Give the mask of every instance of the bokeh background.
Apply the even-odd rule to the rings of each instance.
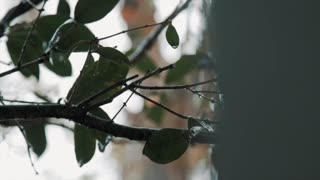
[[[142,155],[143,142],[131,142],[125,139],[114,139],[107,147],[104,153],[96,152],[92,160],[80,169],[75,158],[72,131],[55,125],[46,125],[46,133],[48,145],[44,154],[38,159],[34,154],[35,165],[40,174],[35,175],[28,158],[26,144],[18,128],[0,128],[0,159],[1,179],[21,179],[48,180],[52,179],[71,180],[102,180],[106,179],[119,180],[161,180],[165,179],[184,180],[200,179],[204,180],[215,179],[215,173],[212,169],[211,147],[207,145],[192,145],[180,159],[167,165],[159,165],[152,162],[146,157]],[[173,21],[179,35],[181,44],[176,50],[166,43],[164,31],[159,37],[157,42],[149,52],[147,58],[157,66],[163,66],[177,61],[185,55],[211,54],[207,51],[210,47],[207,36],[208,9],[210,5],[210,0],[193,0],[187,9],[180,13]],[[0,79],[0,91],[2,95],[9,99],[32,101],[41,101],[35,94],[43,94],[53,102],[57,102],[59,98],[64,98],[79,74],[85,59],[85,53],[73,53],[70,58],[73,68],[72,76],[62,78],[41,66],[41,76],[39,81],[32,77],[26,78],[21,73],[15,73]],[[102,19],[87,26],[98,37],[102,37],[142,25],[163,21],[175,8],[178,4],[184,2],[179,0],[122,0],[111,13]],[[186,122],[172,115],[134,95],[128,103],[126,108],[114,119],[117,123],[135,126],[156,127],[186,127]],[[198,117],[207,117],[218,118],[215,105],[185,90],[177,91],[142,91],[153,99],[165,104],[174,110],[183,114]],[[121,35],[102,41],[101,45],[114,47],[123,52],[129,52],[134,49],[143,41],[154,28],[147,28]],[[214,72],[209,68],[210,58],[201,59],[200,65],[195,67],[184,79],[176,83],[193,83],[214,77]],[[0,39],[0,72],[13,68],[6,46],[6,36]],[[102,107],[112,118],[131,93],[125,93],[111,103]],[[0,3],[0,18],[4,16],[8,9],[18,4],[20,0],[2,1]],[[42,15],[55,14],[58,0],[49,0]],[[37,16],[37,11],[31,11],[16,19],[12,24],[33,20]],[[164,74],[146,81],[147,85],[164,85]],[[217,88],[213,84],[202,86],[199,90],[212,90]],[[63,120],[55,120],[69,127],[74,126],[71,122]],[[78,0],[68,0],[72,10],[75,6]],[[143,74],[139,69],[132,69],[130,74],[138,73]],[[210,93],[207,97],[214,98]]]

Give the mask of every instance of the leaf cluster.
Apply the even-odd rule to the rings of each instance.
[[[111,102],[115,94],[122,90],[120,85],[104,93],[97,98],[90,99],[103,90],[123,80],[127,77],[129,69],[133,67],[145,72],[158,68],[147,56],[137,64],[131,64],[128,58],[129,52],[125,54],[112,47],[104,47],[98,43],[99,41],[86,25],[101,19],[111,12],[120,0],[78,0],[73,13],[69,5],[66,0],[60,0],[58,5],[57,14],[42,16],[34,22],[28,23],[16,24],[10,27],[8,33],[7,47],[13,63],[19,67],[20,60],[24,64],[33,62],[40,57],[44,57],[44,65],[51,71],[60,76],[64,77],[72,75],[72,65],[69,59],[70,55],[75,52],[87,52],[87,57],[80,74],[75,81],[66,98],[69,105],[76,106],[83,105],[83,108],[94,107],[88,109],[88,113],[107,121],[111,121],[109,115],[100,108],[94,106],[98,104]],[[143,150],[143,154],[150,158],[154,162],[163,164],[171,162],[177,159],[185,152],[189,145],[192,135],[189,130],[163,129],[154,133],[147,141]],[[102,153],[106,147],[112,140],[112,135],[93,129],[89,129],[81,125],[76,124],[74,128],[74,139],[76,159],[80,167],[86,164],[94,155],[97,147]],[[199,62],[202,57],[201,55],[184,55],[176,64],[176,68],[168,73],[165,80],[166,83],[170,83],[181,82],[183,76],[190,72]],[[30,126],[25,126],[25,132],[33,151],[40,157],[46,149],[45,124],[41,123]],[[178,47],[180,43],[179,35],[171,20],[166,31],[166,39],[169,45],[174,49]],[[32,76],[38,79],[40,78],[40,69],[38,63],[19,71],[26,77]],[[159,122],[164,110],[158,107],[146,109],[147,113],[154,120]],[[99,59],[95,61],[92,56],[93,52],[99,54]],[[28,41],[24,51],[22,51],[26,38]],[[89,99],[88,103],[82,103]],[[34,27],[31,32],[32,25]]]

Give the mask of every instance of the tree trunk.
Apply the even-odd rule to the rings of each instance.
[[[319,20],[320,14],[318,1],[310,1],[293,0],[289,1],[269,0],[257,0],[253,1],[245,0],[216,0],[211,12],[214,16],[214,35],[214,55],[216,56],[221,90],[224,94],[224,114],[221,127],[221,144],[218,155],[218,165],[220,180],[256,180],[319,179],[320,145],[320,111],[319,107],[320,97],[320,51],[319,47],[320,37],[320,25]]]

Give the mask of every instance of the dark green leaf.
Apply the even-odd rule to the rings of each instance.
[[[70,7],[67,1],[65,0],[60,0],[58,6],[57,10],[57,14],[60,15],[67,17],[71,16],[70,15]]]
[[[105,111],[100,108],[96,108],[91,110],[90,109],[90,113],[97,117],[104,119],[107,121],[111,121],[110,117],[108,115]]]
[[[78,2],[75,9],[75,20],[81,23],[90,23],[98,20],[102,18],[108,14],[115,6],[119,1],[120,0],[78,0]]]
[[[50,15],[46,16],[40,17],[36,24],[36,30],[38,31],[39,35],[44,42],[45,42],[44,47],[46,49],[48,45],[48,43],[57,29],[61,25],[67,20],[68,20],[68,17],[63,16],[59,15]]]
[[[89,47],[89,41],[93,40],[95,37],[89,29],[85,26],[79,23],[69,20],[59,27],[54,34],[50,41],[50,44],[54,44],[59,51],[68,52],[73,51],[73,50],[77,52],[87,51]]]
[[[58,75],[63,76],[71,76],[72,74],[72,66],[68,58],[69,57],[69,53],[65,53],[59,52],[53,50],[50,54],[50,62],[47,62],[45,63],[46,67]]]
[[[105,148],[110,142],[112,140],[112,136],[103,132],[96,130],[96,138],[98,141],[98,148],[100,152],[104,152]],[[92,110],[89,112],[95,116],[105,119],[106,121],[110,121],[111,120],[107,113],[100,108],[96,108]]]
[[[10,27],[9,33],[7,37],[8,37],[7,45],[10,56],[14,64],[17,65],[20,53],[28,33],[29,29],[32,26],[25,24],[19,24],[12,27]],[[37,34],[34,30],[30,37],[21,60],[22,63],[26,63],[34,60],[42,56],[43,55],[42,44],[41,40]],[[39,66],[35,65],[36,66],[31,66],[22,70],[21,69],[21,73],[27,77],[34,75],[38,80],[39,78]]]
[[[103,57],[111,60],[115,62],[113,63],[117,63],[117,62],[130,64],[130,63],[126,55],[125,55],[121,52],[114,48],[108,47],[102,47],[104,48],[100,48],[95,51],[101,56],[103,56]]]
[[[27,139],[31,146],[33,152],[39,157],[42,155],[46,148],[47,143],[46,139],[45,130],[45,124],[41,123],[34,123],[31,125],[24,125],[24,128]]]
[[[166,37],[167,41],[172,47],[172,48],[176,49],[179,45],[179,36],[175,28],[172,24],[171,22],[168,26],[167,30],[166,31]]]
[[[77,79],[75,83],[69,92],[67,98],[71,104],[76,104],[87,98],[108,87],[114,83],[121,80],[125,78],[129,69],[128,62],[121,56],[116,56],[105,52],[109,52],[110,48],[102,48],[97,50],[98,53],[99,51],[100,57],[98,61],[94,62],[93,58],[90,54],[83,68],[81,73]],[[99,102],[103,101],[110,97],[109,96],[121,88],[116,88],[111,91],[103,95],[89,103],[89,105],[95,104]]]
[[[190,138],[187,133],[188,132],[180,130],[174,129],[162,129],[162,130],[154,132],[147,142],[146,143],[143,149],[143,154],[150,158],[153,161],[160,164],[165,164],[173,161],[179,158],[187,149],[190,142]]]
[[[175,64],[175,68],[169,71],[165,80],[166,83],[169,83],[178,82],[182,80],[186,74],[190,72],[196,68],[199,61],[205,56],[198,54],[200,55],[183,55]]]
[[[74,130],[74,134],[75,152],[77,161],[80,167],[81,167],[85,164],[90,161],[93,156],[95,152],[96,145],[95,130],[89,129],[85,127],[80,125],[76,125]]]

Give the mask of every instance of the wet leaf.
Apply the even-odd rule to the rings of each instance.
[[[17,65],[20,54],[22,49],[29,30],[31,26],[27,24],[18,24],[11,27],[7,37],[8,37],[7,46],[10,56],[14,64]],[[30,62],[42,56],[44,52],[42,49],[42,42],[36,31],[34,31],[31,35],[28,42],[23,55],[21,59],[21,63],[25,63]],[[35,66],[31,66],[22,70],[21,71],[22,74],[27,77],[34,75],[38,80],[39,78],[39,67],[40,66],[36,65]]]
[[[76,104],[104,89],[116,82],[125,79],[129,69],[128,61],[121,55],[116,53],[112,54],[107,53],[111,49],[102,47],[96,51],[100,54],[100,58],[96,61],[94,61],[92,56],[89,55],[82,70],[82,72],[79,76],[71,89],[68,94],[67,98],[71,104]],[[116,88],[109,92],[104,94],[98,98],[89,103],[89,105],[95,104],[99,102],[103,101],[109,98],[111,94],[112,94],[120,89],[120,88]]]
[[[36,29],[39,34],[40,38],[46,43],[42,46],[44,46],[44,49],[46,49],[50,40],[55,32],[58,28],[61,25],[70,18],[64,16],[58,15],[46,15],[48,16],[44,16],[40,17],[36,24]]]
[[[95,130],[89,129],[83,126],[79,125],[75,125],[74,131],[74,135],[75,151],[76,159],[80,167],[81,167],[85,164],[91,160],[94,155],[96,146]]]
[[[53,50],[50,54],[50,61],[45,63],[46,67],[58,75],[63,76],[61,77],[70,76],[72,75],[72,66],[68,58],[69,57],[69,53],[64,53]]]
[[[102,47],[104,48],[100,48],[95,51],[97,53],[101,56],[103,56],[103,57],[111,60],[115,63],[119,62],[120,60],[120,63],[127,63],[129,65],[130,63],[126,55],[125,55],[121,52],[114,48],[108,47]]]
[[[49,43],[51,46],[55,45],[56,49],[63,52],[72,52],[70,51],[80,52],[87,51],[89,48],[89,42],[95,38],[95,37],[91,31],[85,26],[79,23],[75,22],[71,20],[67,21],[57,28],[51,39]]]
[[[78,2],[75,9],[75,20],[81,23],[90,23],[98,20],[102,18],[108,14],[116,5],[119,1],[120,0],[78,0]]]
[[[30,143],[32,151],[39,157],[42,155],[46,148],[47,144],[46,136],[45,131],[45,124],[41,123],[34,123],[31,125],[24,125],[23,127],[27,138],[29,143]]]
[[[153,133],[152,135],[146,143],[143,149],[143,154],[145,155],[153,161],[160,164],[164,164],[169,163],[177,159],[186,151],[188,147],[190,142],[190,138],[187,133],[188,132],[180,130],[174,129],[163,129]]]
[[[57,14],[62,16],[69,17],[70,15],[70,7],[67,1],[65,0],[60,0],[58,6],[57,10]]]
[[[172,24],[173,23],[169,23],[168,27],[166,31],[166,37],[167,41],[172,47],[172,48],[176,49],[179,45],[179,36],[175,28]]]

